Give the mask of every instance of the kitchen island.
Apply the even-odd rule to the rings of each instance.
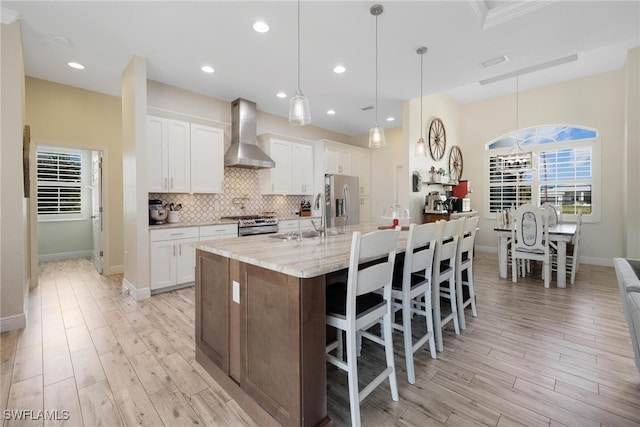
[[[196,250],[196,359],[209,373],[260,425],[316,426],[333,424],[327,414],[325,344],[325,285],[345,276],[348,265],[352,231],[377,231],[378,226],[349,226],[344,234],[329,233],[327,237],[316,237],[299,240],[274,239],[268,235],[194,243]],[[403,232],[398,246],[401,251],[406,243],[407,233]]]

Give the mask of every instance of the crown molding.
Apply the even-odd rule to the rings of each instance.
[[[503,2],[498,6],[492,8],[487,4],[486,0],[469,0],[470,5],[481,21],[481,25],[483,30],[489,29],[532,12],[550,4],[558,0],[538,0],[516,1]]]
[[[20,14],[19,13],[9,9],[2,7],[0,7],[0,22],[3,24],[7,24],[5,25],[11,24],[16,21],[20,18]]]

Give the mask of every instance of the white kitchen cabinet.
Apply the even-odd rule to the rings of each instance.
[[[238,223],[232,224],[222,224],[214,225],[200,226],[199,236],[199,241],[210,240],[214,240],[228,238],[238,237]]]
[[[319,225],[320,219],[318,218],[300,218],[300,220],[296,219],[278,220],[278,232],[281,233],[297,232],[300,223],[300,231],[309,231],[314,229],[313,225],[310,221],[315,220],[316,224]]]
[[[162,193],[219,193],[223,191],[224,168],[223,164],[224,148],[224,130],[198,124],[152,116],[148,116],[147,121],[148,184],[148,191]]]
[[[190,123],[163,118],[149,116],[147,122],[148,184],[149,192],[185,193],[190,191]]]
[[[269,134],[265,134],[258,137],[260,148],[275,161],[276,165],[274,168],[260,170],[261,184],[261,194],[269,194],[308,195],[313,193],[313,147],[309,143],[290,141],[280,137],[275,137]]]
[[[370,154],[357,151],[351,152],[351,175],[359,177],[359,193],[361,196],[370,194]]]
[[[313,163],[313,146],[305,144],[293,143],[291,144],[292,172],[292,192],[305,195],[312,194],[313,192]]]
[[[198,124],[192,123],[190,127],[190,164],[191,182],[190,193],[222,193],[224,181],[224,130]]]
[[[361,195],[359,199],[360,201],[360,207],[359,211],[360,219],[360,224],[367,224],[371,222],[370,203],[370,199],[368,195]]]
[[[353,175],[351,172],[351,152],[348,147],[346,147],[342,144],[330,143],[326,143],[324,153],[325,158],[324,162],[325,168],[325,174],[334,174]]]
[[[150,284],[151,292],[184,284],[195,282],[195,250],[191,244],[197,242],[199,232],[197,227],[184,227],[182,228],[170,228],[150,231]]]

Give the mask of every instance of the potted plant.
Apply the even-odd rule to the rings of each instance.
[[[446,176],[446,172],[443,168],[439,168],[437,171],[438,179],[439,182],[443,183],[447,183],[448,181],[448,177]]]

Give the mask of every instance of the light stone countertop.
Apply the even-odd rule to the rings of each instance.
[[[218,220],[191,221],[193,222],[183,221],[176,223],[171,223],[165,222],[164,224],[156,225],[149,225],[149,230],[164,229],[170,228],[185,227],[194,227],[212,225],[233,224],[237,224],[238,220],[222,219],[216,219]],[[306,217],[293,216],[289,217],[278,217],[278,221],[291,220],[296,220],[300,219],[304,220],[315,219],[319,219],[319,216],[310,216]]]
[[[264,235],[196,242],[192,245],[198,249],[281,273],[300,278],[311,278],[343,269],[348,268],[352,235],[354,231],[368,232],[378,230],[378,226],[388,224],[374,224],[363,226],[348,226],[345,234],[332,235],[322,238],[318,237],[306,238],[300,241],[278,239]],[[402,230],[398,244],[398,252],[404,251],[408,232]],[[329,234],[337,229],[330,229]]]

